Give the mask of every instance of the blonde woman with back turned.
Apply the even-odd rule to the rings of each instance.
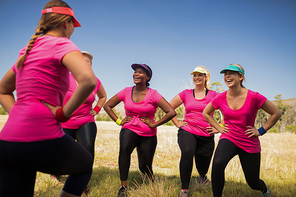
[[[67,3],[59,0],[54,0],[47,3],[42,11],[42,16],[34,34],[28,44],[21,50],[17,61],[1,80],[0,85],[0,103],[9,114],[8,120],[0,133],[0,196],[12,196],[33,197],[35,180],[37,171],[52,174],[69,174],[60,196],[65,197],[81,196],[88,183],[92,173],[92,166],[93,160],[91,154],[69,136],[64,133],[60,123],[67,121],[71,115],[88,97],[96,87],[97,81],[92,70],[83,57],[79,49],[69,40],[75,28],[81,26],[75,17],[73,11]],[[69,70],[73,75],[79,85],[67,103],[63,105],[64,98],[69,86]],[[15,89],[17,93],[17,101],[15,101],[13,94]]]

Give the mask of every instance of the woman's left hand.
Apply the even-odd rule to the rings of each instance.
[[[260,136],[260,134],[258,130],[254,127],[250,126],[246,126],[247,128],[247,130],[245,132],[246,134],[249,138],[255,136]]]
[[[148,117],[141,117],[141,121],[146,124],[151,128],[155,128],[153,121],[154,120],[152,120]]]
[[[220,132],[213,127],[206,127],[208,134],[210,135],[215,134]]]

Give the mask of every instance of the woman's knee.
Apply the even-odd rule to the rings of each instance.
[[[226,166],[224,161],[222,159],[218,158],[214,158],[212,166],[212,172],[215,173],[219,172],[224,171]]]

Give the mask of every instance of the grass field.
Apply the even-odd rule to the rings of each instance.
[[[180,190],[179,166],[180,152],[177,142],[177,128],[172,126],[162,126],[158,128],[158,144],[153,164],[154,173],[156,177],[155,183],[143,183],[143,178],[138,170],[137,157],[135,151],[132,155],[131,165],[128,182],[130,187],[129,194],[130,197],[175,197],[179,196]],[[272,196],[285,197],[292,197],[296,196],[296,135],[288,133],[278,134],[272,133],[268,133],[260,138],[262,147],[261,164],[261,177],[266,183],[270,189]],[[90,192],[88,197],[109,196],[116,196],[120,185],[117,159],[118,155],[119,135],[120,127],[113,122],[97,122],[98,130],[96,145],[96,154],[93,174],[89,184]],[[250,189],[246,183],[244,177],[237,155],[228,165],[226,169],[226,182],[223,194],[224,197],[250,197],[261,196],[261,192]],[[63,182],[66,177],[62,178],[61,182],[51,179],[48,174],[38,173],[35,188],[35,197],[47,197],[58,196],[63,186]],[[191,180],[190,191],[191,196],[198,197],[203,197],[212,196],[211,185],[201,185],[197,183],[197,178],[198,174],[194,166]],[[5,116],[0,117],[0,127],[1,129],[6,120]],[[210,169],[207,177],[210,177],[211,171]],[[218,135],[214,140],[218,141]]]

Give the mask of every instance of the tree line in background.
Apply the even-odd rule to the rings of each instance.
[[[296,133],[296,106],[290,105],[286,105],[283,103],[281,94],[277,94],[275,98],[274,104],[278,107],[282,114],[280,120],[276,123],[274,127],[270,129],[269,133],[270,132],[278,133],[286,131],[294,133]],[[259,128],[265,124],[268,119],[270,115],[261,109],[259,109],[257,115],[255,122],[255,128]],[[185,113],[185,109],[183,105],[182,105],[177,108],[176,109],[176,114],[177,119],[181,122],[184,118]],[[218,82],[213,82],[215,83],[211,83],[211,85],[210,89],[215,91],[219,93],[224,91],[222,87],[224,86],[222,84]],[[101,113],[96,116],[96,121],[112,121],[112,119],[105,113],[101,114]],[[155,116],[155,121],[156,121],[162,118],[165,114],[165,112],[159,108],[158,107]],[[214,116],[215,120],[219,123],[221,122],[221,114],[219,111],[215,111]],[[0,106],[0,115],[4,115],[9,114],[2,108],[4,107]],[[124,118],[120,115],[120,112],[117,112],[113,107],[113,110],[118,117],[122,119]],[[164,125],[168,125],[170,126],[174,125],[171,120]]]

